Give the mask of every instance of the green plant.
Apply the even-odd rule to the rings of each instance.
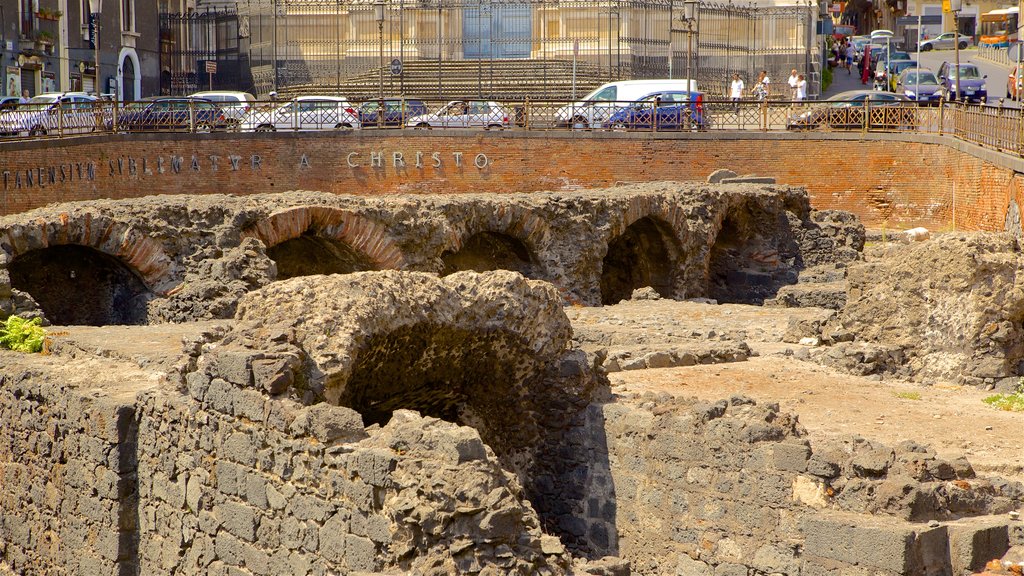
[[[35,39],[40,42],[53,42],[53,35],[46,31],[37,31]]]
[[[821,93],[828,89],[831,84],[833,80],[833,73],[830,67],[824,66],[822,72]]]
[[[1013,394],[998,394],[987,397],[981,401],[999,410],[1019,412],[1024,412],[1024,378]]]
[[[10,316],[0,327],[0,347],[22,352],[36,353],[42,351],[46,334],[45,330],[41,326],[41,318],[25,319],[15,316]]]

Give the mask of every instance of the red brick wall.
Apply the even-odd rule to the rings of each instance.
[[[813,207],[851,210],[871,226],[953,228],[955,190],[955,228],[975,230],[1001,230],[1010,196],[1021,196],[1021,183],[1012,170],[997,166],[943,144],[883,140],[763,139],[651,138],[645,135],[598,134],[388,132],[379,134],[367,131],[338,134],[212,135],[199,140],[177,135],[93,137],[55,142],[8,144],[0,155],[0,183],[4,194],[0,211],[9,215],[54,202],[98,198],[129,198],[152,194],[211,193],[246,194],[306,189],[358,194],[495,192],[502,193],[608,186],[620,182],[663,180],[703,180],[716,168],[729,168],[741,174],[773,175],[780,183],[804,186],[810,191]],[[381,166],[371,165],[371,152],[381,153]],[[182,158],[179,172],[173,170],[171,157]],[[95,177],[89,178],[87,166],[95,166]],[[421,167],[415,166],[417,152],[421,153]]]

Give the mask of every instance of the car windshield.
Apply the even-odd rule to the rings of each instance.
[[[46,110],[56,102],[58,98],[53,96],[35,96],[29,100],[26,104],[19,106],[19,109],[26,110]]]
[[[904,83],[908,85],[917,84],[939,84],[935,76],[932,72],[921,72],[919,73],[908,73],[905,78]]]
[[[977,79],[981,78],[979,70],[975,66],[967,65],[961,65],[959,69],[959,77],[965,79]]]

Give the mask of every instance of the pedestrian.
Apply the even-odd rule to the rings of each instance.
[[[802,101],[806,100],[807,94],[807,82],[804,75],[800,74],[797,81],[795,90],[796,88],[795,99],[798,101]]]
[[[791,90],[790,94],[791,98],[795,100],[796,96],[796,89],[799,75],[797,70],[793,69],[789,78],[788,79],[788,84]]]
[[[851,70],[855,52],[855,47],[850,43],[846,45],[845,56],[845,66],[849,75],[851,74]]]
[[[30,100],[30,96],[29,91],[28,89],[24,89],[19,100],[19,104],[25,104],[29,102]]]
[[[738,73],[734,73],[730,86],[730,97],[734,104],[734,109],[737,114],[739,111],[739,106],[738,102],[742,99],[745,86],[743,81]]]
[[[753,94],[758,101],[766,101],[770,92],[770,80],[767,75],[767,71],[763,70],[759,74],[758,79],[753,89]]]

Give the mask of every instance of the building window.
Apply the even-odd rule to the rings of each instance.
[[[122,20],[122,28],[124,31],[133,32],[135,29],[135,21],[134,0],[121,0],[122,8],[121,12]]]
[[[34,8],[35,0],[21,0],[19,4],[20,4],[21,35],[27,37],[33,33],[34,27]]]

